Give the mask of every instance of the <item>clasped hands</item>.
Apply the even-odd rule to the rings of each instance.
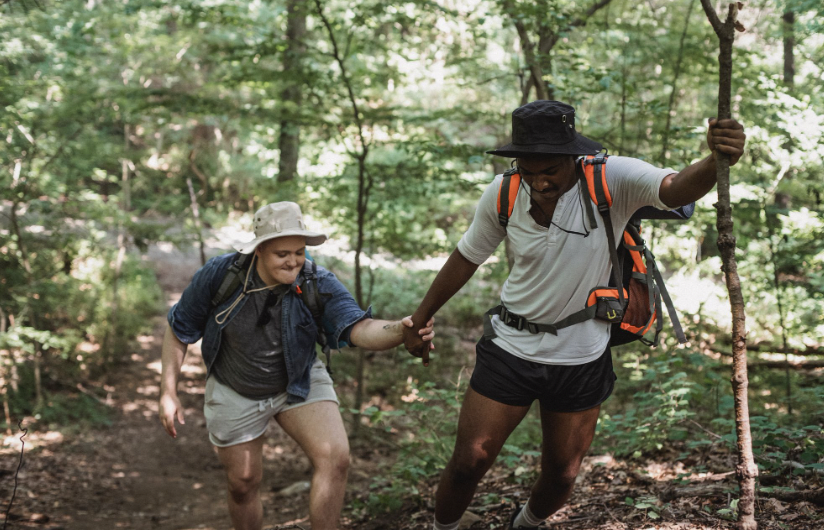
[[[424,366],[428,366],[430,361],[429,356],[429,352],[435,348],[431,341],[434,336],[434,317],[430,318],[426,325],[422,327],[414,323],[414,316],[404,318],[403,337],[403,343],[408,352],[415,357],[421,358]]]

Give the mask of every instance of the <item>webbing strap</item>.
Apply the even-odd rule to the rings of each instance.
[[[317,341],[321,346],[321,349],[326,358],[326,370],[331,377],[333,373],[331,366],[331,348],[323,328],[322,319],[324,305],[318,288],[317,273],[317,265],[314,261],[307,259],[304,264],[303,271],[303,280],[299,283],[300,287],[302,299],[309,309],[318,328]]]
[[[483,337],[486,339],[497,337],[491,323],[491,317],[497,315],[504,324],[519,330],[525,330],[532,334],[545,333],[550,333],[556,336],[558,330],[595,318],[596,310],[595,305],[586,308],[569,316],[554,324],[544,324],[531,322],[521,316],[511,312],[502,303],[486,311],[484,319],[484,333]]]
[[[606,162],[606,158],[604,154],[599,154],[594,157],[588,157],[584,160],[584,164],[593,165],[592,189],[599,212],[604,220],[609,246],[613,277],[614,282],[619,295],[619,299],[622,306],[626,304],[623,291],[620,287],[622,283],[621,273],[622,269],[617,254],[617,247],[610,212],[610,206],[611,200],[607,195],[607,190],[605,190],[605,181],[604,166]]]
[[[654,270],[655,280],[660,289],[663,300],[666,306],[677,338],[680,344],[683,344],[687,342],[683,330],[672,302],[660,273],[656,267]]]
[[[655,309],[654,300],[655,292],[653,281],[653,276],[657,268],[654,257],[649,250],[645,249],[644,252],[644,256],[646,267],[646,279],[648,287],[649,305],[651,311]],[[659,313],[659,323],[663,319],[663,315]]]
[[[520,176],[514,168],[505,172],[498,191],[498,198],[497,205],[499,223],[505,230],[513,210],[516,197],[520,187]]]
[[[227,271],[217,291],[211,300],[211,306],[216,307],[223,303],[237,288],[241,284],[243,272],[251,258],[254,254],[242,254],[238,253],[232,264]]]
[[[579,164],[576,165],[576,171],[578,175],[579,185],[579,189],[581,197],[581,201],[584,205],[586,214],[589,221],[590,230],[598,229],[598,225],[595,217],[590,198],[587,192],[588,187],[584,167],[584,158],[582,158]]]

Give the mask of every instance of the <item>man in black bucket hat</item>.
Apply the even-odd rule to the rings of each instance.
[[[580,465],[592,441],[601,404],[611,395],[615,379],[609,346],[610,324],[593,318],[550,332],[540,332],[533,323],[556,323],[584,308],[591,287],[608,284],[611,268],[606,230],[596,230],[584,212],[586,189],[576,174],[576,157],[599,154],[602,145],[575,132],[575,110],[569,105],[555,101],[534,101],[515,110],[512,115],[512,142],[488,153],[515,159],[521,186],[510,190],[511,212],[505,224],[500,220],[498,198],[503,176],[499,174],[482,195],[472,223],[412,316],[413,326],[404,332],[406,349],[428,364],[428,345],[413,333],[459,290],[506,237],[515,260],[501,292],[501,303],[522,322],[503,322],[497,313],[490,320],[492,332],[477,342],[476,363],[461,410],[454,453],[442,475],[436,496],[434,529],[455,530],[482,477],[491,466],[510,434],[525,416],[534,400],[539,400],[543,437],[540,473],[528,501],[511,515],[510,528],[517,530],[537,528],[543,520],[563,506],[571,494]],[[638,159],[610,156],[605,178],[612,201],[610,212],[617,239],[632,214],[646,206],[667,210],[686,205],[706,195],[716,184],[716,153],[729,154],[731,166],[742,156],[746,139],[742,126],[734,120],[709,120],[707,139],[710,155],[678,172],[655,167]]]

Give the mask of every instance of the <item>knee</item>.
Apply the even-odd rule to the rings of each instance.
[[[228,487],[229,493],[235,502],[243,502],[256,495],[259,489],[262,478],[261,474],[255,470],[249,469],[227,474]]]
[[[350,463],[350,457],[348,444],[330,444],[314,455],[313,464],[316,470],[322,473],[330,475],[334,477],[343,478],[347,476]]]
[[[580,465],[576,463],[548,466],[543,469],[542,478],[547,481],[555,487],[561,489],[566,489],[571,488],[575,485],[576,479],[579,473]]]
[[[495,456],[491,454],[481,446],[477,445],[462,451],[456,451],[450,463],[450,467],[454,478],[460,482],[480,480],[494,462]]]

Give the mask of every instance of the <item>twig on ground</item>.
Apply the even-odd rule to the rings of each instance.
[[[606,503],[601,503],[601,504],[611,518],[616,522],[622,525],[623,527],[623,524],[613,513],[609,508]]]

